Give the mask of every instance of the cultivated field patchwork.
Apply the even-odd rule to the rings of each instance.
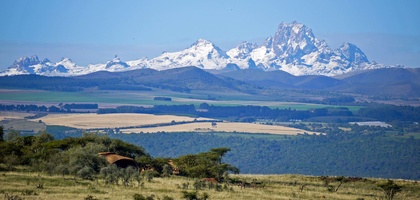
[[[257,124],[249,123],[225,122],[218,122],[216,126],[212,126],[212,122],[197,122],[199,123],[178,124],[180,125],[167,126],[147,128],[125,129],[121,132],[128,133],[138,133],[142,132],[145,133],[168,132],[236,132],[259,133],[275,134],[290,135],[296,135],[299,133],[303,133],[306,131],[299,129],[282,126],[270,125]]]
[[[272,125],[268,125],[249,123],[217,122],[216,127],[210,122],[193,122],[196,120],[213,120],[206,118],[195,118],[182,116],[168,115],[136,114],[50,114],[44,117],[36,119],[36,122],[40,120],[47,125],[56,125],[72,127],[80,129],[93,129],[120,128],[123,133],[141,133],[172,132],[236,132],[259,133],[294,135],[305,132],[304,130],[282,126]],[[167,124],[163,126],[144,128],[132,128],[128,129],[123,127],[128,127],[150,125],[156,125],[158,124]],[[178,124],[170,125],[173,122],[187,122],[184,124]]]
[[[50,114],[44,117],[36,119],[36,121],[40,120],[48,125],[58,125],[72,127],[82,129],[107,128],[113,128],[133,126],[147,125],[165,123],[171,123],[172,121],[179,122],[183,121],[187,122],[191,122],[195,119],[200,120],[206,120],[206,118],[196,118],[180,116],[170,115],[162,115],[140,114]]]

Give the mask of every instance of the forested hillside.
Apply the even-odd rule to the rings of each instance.
[[[347,135],[317,136],[308,135],[295,138],[280,136],[276,139],[264,139],[257,136],[249,135],[244,136],[238,133],[239,137],[232,134],[228,135],[221,133],[160,133],[156,134],[147,134],[111,135],[144,147],[154,156],[161,157],[175,157],[185,154],[191,153],[204,152],[216,147],[227,147],[231,149],[224,160],[238,167],[242,173],[261,174],[282,174],[331,175],[338,175],[364,177],[402,178],[407,179],[420,179],[417,168],[420,164],[420,140],[411,138],[405,139],[394,139],[378,135]]]

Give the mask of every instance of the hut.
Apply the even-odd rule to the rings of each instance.
[[[101,153],[97,153],[101,156],[103,156],[110,165],[114,164],[118,167],[122,168],[131,167],[129,166],[137,168],[138,166],[135,160],[131,158],[119,155],[113,152],[99,152]]]

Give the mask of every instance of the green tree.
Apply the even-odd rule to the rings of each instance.
[[[139,172],[136,168],[132,167],[128,167],[126,168],[122,168],[118,169],[121,171],[121,176],[122,182],[124,186],[128,186],[133,185],[134,180],[138,180]]]
[[[402,191],[402,186],[400,186],[396,184],[391,180],[389,180],[385,183],[382,183],[377,185],[381,188],[385,195],[385,198],[388,200],[392,200],[394,198],[395,194]]]
[[[20,158],[16,155],[13,153],[9,155],[6,155],[4,158],[4,163],[6,164],[6,168],[9,170],[13,170],[16,166],[17,165],[20,163]]]
[[[111,165],[101,168],[100,173],[100,177],[104,179],[105,180],[105,184],[113,184],[118,185],[118,183],[120,176],[120,172],[117,166],[115,165]]]
[[[164,164],[166,165],[163,165],[163,167],[161,175],[164,177],[170,177],[168,176],[172,175],[173,169],[172,171],[172,167],[168,164]]]
[[[221,180],[224,172],[230,171],[235,173],[239,173],[239,169],[229,164],[221,162],[223,157],[230,149],[228,148],[216,148],[211,150],[208,152],[201,153],[194,155],[190,154],[182,156],[174,160],[175,164],[179,167],[181,174],[191,177],[200,178],[215,178]]]
[[[101,144],[87,143],[85,147],[75,147],[71,148],[63,153],[61,158],[63,162],[68,164],[70,174],[77,176],[84,179],[89,179],[93,178],[93,175],[99,172],[102,167],[106,166],[106,162],[104,158],[98,156],[98,152],[103,152],[106,147]]]

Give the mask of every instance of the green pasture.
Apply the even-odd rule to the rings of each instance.
[[[211,105],[222,106],[236,106],[243,105],[266,106],[271,108],[305,110],[329,107],[340,107],[338,106],[334,106],[318,104],[303,103],[274,101],[256,96],[239,93],[225,94],[227,93],[213,94],[209,95],[203,94],[203,91],[198,91],[195,93],[178,93],[170,91],[159,90],[149,91],[107,91],[97,90],[89,91],[67,92],[32,90],[4,90],[0,92],[0,101],[17,101],[35,103],[39,104],[40,103],[88,103],[127,105],[172,105],[193,104],[198,107],[200,104],[205,102]],[[155,101],[153,97],[171,97],[173,101]],[[362,107],[358,106],[346,106],[351,112],[356,112]],[[208,100],[209,97],[213,97],[217,100]]]

